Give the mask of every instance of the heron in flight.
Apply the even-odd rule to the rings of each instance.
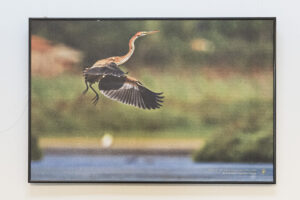
[[[162,100],[163,98],[162,93],[156,93],[146,88],[141,82],[134,78],[127,75],[129,73],[124,73],[118,66],[124,63],[129,60],[133,53],[135,49],[134,43],[137,38],[151,34],[157,33],[158,31],[144,31],[138,32],[129,40],[129,49],[128,53],[123,56],[119,56],[111,57],[97,61],[92,67],[86,68],[83,72],[85,79],[86,88],[83,92],[84,95],[88,90],[90,88],[96,95],[92,100],[94,105],[96,105],[99,99],[99,96],[97,92],[92,86],[94,83],[98,83],[98,87],[101,93],[105,96],[111,99],[140,108],[145,109],[157,109],[161,107]]]

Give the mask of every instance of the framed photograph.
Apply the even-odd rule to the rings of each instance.
[[[33,183],[93,183],[231,183],[275,184],[276,180],[275,144],[276,118],[276,76],[275,72],[276,44],[276,18],[123,18],[75,19],[61,18],[30,18],[29,23],[29,131],[28,182]]]

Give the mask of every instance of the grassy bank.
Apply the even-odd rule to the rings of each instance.
[[[217,68],[213,70],[207,69],[183,71],[185,70],[149,70],[145,67],[143,69],[130,74],[139,78],[144,85],[156,92],[164,92],[165,100],[161,109],[152,111],[147,111],[124,105],[101,96],[97,106],[93,106],[90,101],[93,96],[91,91],[85,96],[80,96],[85,87],[82,76],[66,74],[51,78],[32,77],[32,134],[41,137],[100,137],[106,133],[119,137],[131,137],[184,138],[189,137],[202,138],[206,140],[206,145],[197,152],[194,157],[196,161],[207,160],[223,160],[224,148],[230,152],[239,155],[235,157],[227,156],[227,160],[247,161],[242,157],[252,157],[248,154],[259,155],[255,152],[266,152],[269,156],[272,152],[271,145],[265,145],[264,141],[272,141],[272,74],[268,71],[237,73],[229,70],[223,71]],[[264,149],[256,148],[263,145]],[[261,160],[266,159],[263,155]]]

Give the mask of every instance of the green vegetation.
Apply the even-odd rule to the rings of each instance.
[[[200,162],[207,161],[213,161],[224,162],[228,161],[239,162],[272,162],[273,158],[273,152],[272,154],[273,144],[272,139],[273,135],[272,118],[270,104],[263,102],[258,102],[254,103],[251,103],[241,109],[244,110],[237,112],[230,112],[236,116],[232,119],[223,121],[226,125],[223,129],[211,136],[208,140],[205,146],[194,153],[193,159]],[[239,109],[242,107],[236,105]]]
[[[31,160],[40,160],[42,157],[42,152],[41,148],[40,148],[38,143],[38,139],[37,137],[32,135],[31,138]]]
[[[139,39],[136,43],[137,50],[133,58],[128,61],[128,65],[137,67],[144,64],[159,68],[171,69],[174,65],[183,66],[186,68],[193,68],[196,64],[197,66],[232,67],[247,69],[251,67],[269,67],[272,65],[273,43],[273,20],[133,20],[124,21],[122,20],[105,20],[57,21],[39,21],[37,20],[32,23],[32,34],[36,34],[47,38],[55,42],[60,42],[72,47],[80,50],[85,54],[81,68],[90,66],[98,59],[125,54],[128,50],[128,42],[129,38],[139,31],[154,30],[160,30],[158,34]]]
[[[146,86],[158,92],[163,91],[165,96],[165,101],[161,110],[147,111],[118,103],[101,96],[98,106],[93,106],[90,101],[94,94],[90,91],[86,96],[80,96],[85,87],[81,76],[64,74],[58,77],[46,79],[36,77],[32,78],[32,132],[37,135],[47,137],[100,136],[107,132],[115,136],[126,137],[199,137],[207,139],[207,144],[194,155],[195,161],[270,161],[272,157],[272,124],[273,117],[272,104],[272,74],[266,71],[261,71],[260,76],[252,75],[234,74],[227,77],[210,78],[205,71],[177,73],[151,71],[147,69],[136,72],[135,76],[139,77]]]

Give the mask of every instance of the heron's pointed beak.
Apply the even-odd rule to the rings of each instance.
[[[147,34],[145,35],[153,34],[158,32],[160,31],[150,31],[145,33]]]

